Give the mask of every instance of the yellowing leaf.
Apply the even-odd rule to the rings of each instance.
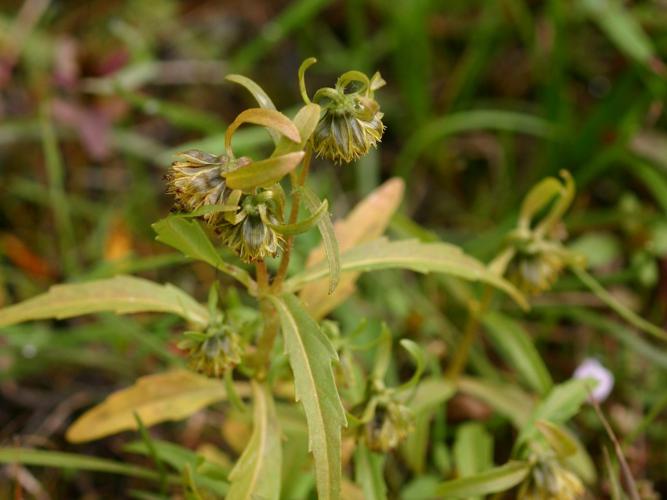
[[[350,212],[347,217],[335,223],[334,229],[340,252],[344,252],[360,244],[377,239],[383,234],[393,214],[401,203],[404,190],[404,182],[398,178],[394,178],[387,181],[371,193]],[[309,312],[318,319],[322,317],[346,300],[355,290],[354,284],[359,275],[358,273],[348,273],[342,276],[334,293],[329,295],[329,286],[326,279],[321,279],[308,285],[300,292],[300,296]],[[312,267],[324,260],[325,254],[324,245],[314,249],[308,257],[307,266]]]
[[[338,500],[341,494],[341,427],[347,425],[345,414],[336,386],[331,363],[337,359],[337,354],[327,337],[322,333],[318,325],[308,314],[298,299],[292,295],[285,295],[281,298],[269,296],[279,314],[286,351],[292,368],[295,383],[296,397],[302,404],[305,411],[309,435],[309,447],[314,456],[319,500]]]
[[[265,500],[275,500],[279,499],[280,489],[282,460],[281,439],[281,432],[273,398],[267,387],[253,381],[252,386],[254,407],[253,430],[251,437],[243,453],[228,477],[231,483],[227,496],[227,500],[252,500],[258,498]]]
[[[137,429],[137,424],[134,414],[136,412],[146,427],[162,422],[180,420],[213,403],[225,399],[226,393],[222,382],[211,379],[183,370],[170,372],[139,378],[134,385],[111,394],[105,401],[88,411],[80,417],[69,427],[66,436],[70,442],[83,442],[97,439],[126,430]],[[247,386],[240,386],[236,388],[239,393],[248,392]]]
[[[229,126],[225,135],[225,148],[229,153],[231,145],[231,140],[234,133],[238,127],[245,123],[249,123],[263,126],[276,131],[280,133],[295,143],[301,143],[301,137],[298,130],[292,121],[283,114],[278,111],[270,109],[254,108],[250,108],[240,113]]]
[[[304,150],[309,139],[316,127],[320,117],[320,106],[311,103],[304,106],[298,111],[292,121],[298,130],[301,137],[301,141],[296,143],[290,140],[285,137],[281,137],[272,155],[274,157],[301,150]]]
[[[117,276],[112,278],[79,283],[57,285],[50,288],[48,292],[0,310],[0,327],[31,320],[52,318],[61,319],[99,312],[111,311],[120,314],[143,312],[160,312],[176,314],[199,326],[207,326],[209,319],[208,310],[182,290],[170,284],[162,285],[145,279],[129,276]]]

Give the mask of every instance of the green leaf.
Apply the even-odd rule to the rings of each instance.
[[[275,500],[279,499],[282,461],[281,438],[281,432],[273,398],[267,387],[254,381],[252,383],[254,407],[253,420],[253,431],[247,446],[229,475],[231,485],[227,496],[227,500],[251,500],[258,498],[269,500]]]
[[[520,483],[527,475],[530,469],[530,464],[523,462],[510,462],[502,466],[494,468],[473,476],[448,481],[442,484],[438,488],[438,493],[441,497],[454,499],[455,498],[467,498],[472,496],[489,494],[493,493],[506,491]]]
[[[526,300],[514,286],[501,277],[489,270],[484,264],[463,252],[459,247],[444,243],[424,243],[414,240],[389,241],[383,238],[355,247],[341,254],[341,272],[358,271],[365,272],[384,269],[403,268],[423,273],[438,272],[469,280],[485,282],[507,293],[522,307],[528,308]],[[319,279],[327,274],[327,267],[322,263],[305,270],[285,282],[286,291],[294,291],[303,287],[306,283]]]
[[[298,151],[304,150],[319,121],[321,109],[319,105],[310,103],[300,109],[292,120],[294,124],[299,132],[301,139],[300,143],[294,142],[282,136],[277,144],[272,156],[278,156]]]
[[[14,447],[0,448],[0,463],[11,464],[15,463],[19,464],[60,468],[64,469],[87,470],[155,480],[159,480],[159,473],[135,465],[76,454]]]
[[[336,240],[339,247],[339,252],[343,252],[360,244],[372,241],[381,237],[401,202],[404,190],[404,182],[398,178],[393,178],[388,180],[369,194],[343,219],[337,220],[334,227]],[[320,279],[306,285],[299,294],[310,313],[318,319],[323,317],[347,299],[355,291],[355,283],[360,273],[346,273],[340,280],[334,294],[329,294],[329,284],[326,279]],[[311,267],[325,259],[325,250],[324,245],[320,245],[309,253],[306,267]]]
[[[253,293],[256,289],[256,284],[246,271],[223,261],[199,223],[195,221],[176,216],[169,216],[151,225],[157,235],[157,240],[175,248],[188,257],[206,262],[215,268],[233,277],[243,284]]]
[[[268,296],[279,313],[286,350],[294,376],[296,397],[304,406],[309,432],[309,449],[314,454],[318,495],[321,500],[331,500],[340,498],[341,480],[341,427],[347,425],[345,414],[336,386],[331,363],[339,357],[328,339],[321,331],[318,325],[307,313],[298,299],[292,295],[287,294],[280,298]]]
[[[487,330],[487,336],[491,341],[510,367],[516,370],[526,383],[540,394],[545,394],[553,387],[553,382],[549,373],[532,340],[520,324],[509,317],[497,312],[490,312],[483,316],[483,323]]]
[[[225,399],[226,395],[223,383],[184,370],[178,370],[171,372],[141,377],[131,386],[113,393],[104,401],[82,415],[69,427],[66,436],[70,442],[85,442],[127,430],[137,430],[137,425],[134,414],[138,414],[144,424],[148,427],[164,421],[183,419],[215,402]]]
[[[296,168],[304,156],[304,151],[300,151],[273,157],[264,160],[253,162],[248,165],[223,175],[227,181],[227,185],[232,189],[237,189],[248,192],[261,187],[269,187],[277,183],[287,174]]]
[[[338,284],[340,278],[341,266],[339,248],[338,243],[332,222],[328,213],[324,213],[322,217],[318,220],[318,228],[322,237],[322,242],[326,253],[329,276],[329,295],[334,292]],[[320,207],[322,203],[314,192],[307,187],[303,187],[302,191],[304,202],[312,214]]]
[[[667,332],[653,324],[645,320],[620,302],[613,296],[592,276],[585,270],[575,266],[570,266],[571,270],[580,280],[587,287],[601,300],[608,306],[629,323],[637,328],[662,340],[667,342]]]
[[[355,463],[355,477],[356,481],[361,487],[363,491],[365,500],[385,500],[387,497],[387,488],[385,483],[383,471],[384,467],[384,456],[373,453],[369,450],[363,441],[360,441],[355,452],[354,465]]]
[[[93,313],[109,311],[119,314],[143,312],[160,312],[177,314],[196,325],[203,328],[208,324],[209,318],[208,311],[185,292],[171,284],[161,285],[145,279],[129,276],[117,276],[112,278],[80,283],[57,285],[50,288],[48,292],[0,310],[0,328],[25,321],[50,318],[61,319]]]
[[[241,85],[247,89],[253,96],[261,108],[265,109],[276,110],[276,108],[273,102],[260,85],[259,85],[251,79],[239,74],[229,74],[225,79]],[[274,129],[268,129],[275,144],[279,143],[281,136]]]
[[[425,378],[413,389],[405,390],[400,392],[401,396],[405,396],[406,403],[416,416],[428,413],[437,408],[452,397],[456,392],[456,388],[454,384],[447,380],[441,377],[432,377],[430,378]]]
[[[424,354],[418,344],[408,339],[401,339],[400,344],[411,356],[415,362],[416,366],[415,372],[409,380],[397,388],[400,390],[408,390],[413,388],[419,381],[423,373],[425,366]]]
[[[468,477],[473,476],[491,468],[493,464],[493,437],[485,430],[484,426],[477,422],[468,422],[458,427],[453,452],[457,470],[459,477]],[[482,497],[472,497],[477,499]]]
[[[248,123],[263,126],[270,130],[275,130],[296,144],[301,144],[301,137],[299,131],[293,122],[283,114],[273,109],[251,108],[240,113],[229,126],[225,135],[225,148],[227,152],[231,157],[231,143],[232,137],[236,130],[243,124]]]
[[[530,440],[538,431],[534,424],[540,420],[546,420],[555,423],[564,423],[576,414],[579,410],[581,406],[587,399],[591,385],[596,382],[592,379],[572,379],[568,381],[555,386],[543,400],[537,404],[530,417],[523,428],[517,440],[518,445]]]
[[[514,385],[500,383],[478,378],[461,377],[457,383],[460,390],[465,393],[481,400],[490,406],[499,413],[508,418],[516,428],[521,429],[530,418],[533,402],[529,395]]]
[[[317,224],[321,218],[327,214],[328,206],[328,201],[324,200],[318,209],[311,214],[308,218],[293,224],[267,224],[277,232],[284,235],[295,235],[303,233],[309,230]]]

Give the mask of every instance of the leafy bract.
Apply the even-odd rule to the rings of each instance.
[[[260,85],[251,79],[239,74],[231,74],[225,77],[226,80],[234,82],[243,86],[251,93],[261,108],[275,110],[277,110],[273,102]],[[273,140],[274,144],[278,144],[281,137],[274,129],[267,129]]]
[[[328,264],[329,276],[329,283],[328,294],[334,293],[340,278],[340,252],[333,225],[329,215],[326,211],[317,221],[317,226],[322,237],[322,244],[325,250]],[[314,192],[305,186],[302,190],[304,202],[311,213],[315,213],[322,203]]]
[[[247,123],[264,126],[268,129],[278,132],[293,142],[299,144],[301,141],[300,133],[292,121],[283,114],[274,109],[262,108],[250,108],[240,113],[229,126],[225,135],[225,148],[229,154],[231,151],[231,143],[232,137],[236,130],[243,124]]]
[[[360,244],[377,239],[384,233],[391,218],[401,202],[404,190],[404,182],[400,179],[394,178],[387,181],[362,200],[344,219],[337,221],[334,225],[335,237],[342,253]],[[301,290],[300,295],[310,313],[319,318],[324,316],[348,298],[353,292],[355,288],[354,284],[359,275],[358,273],[347,273],[342,276],[334,293],[330,294],[330,289],[326,277],[308,284]],[[326,249],[324,244],[310,252],[306,266],[311,267],[324,260]]]
[[[206,262],[217,269],[235,278],[247,287],[251,292],[255,290],[256,286],[254,281],[246,271],[230,264],[226,263],[218,253],[199,223],[176,215],[172,215],[156,222],[152,226],[157,235],[156,239],[178,250],[188,257]]]
[[[343,273],[351,271],[368,271],[398,268],[408,269],[423,273],[438,272],[469,280],[485,282],[507,293],[522,307],[528,307],[525,298],[513,285],[487,268],[484,264],[463,252],[459,247],[444,243],[423,243],[416,240],[389,241],[383,238],[353,248],[341,254],[341,269]],[[285,285],[286,291],[298,290],[308,283],[326,276],[328,268],[322,263],[307,269],[288,280]]]
[[[309,447],[314,456],[316,473],[318,495],[321,500],[340,499],[341,481],[341,427],[347,425],[345,414],[336,386],[331,363],[339,358],[327,337],[323,334],[318,325],[308,314],[298,299],[294,295],[287,294],[279,298],[271,296],[271,300],[279,314],[286,350],[294,376],[296,397],[304,406],[309,433]]]
[[[253,415],[253,431],[247,446],[229,475],[230,487],[226,499],[231,500],[252,500],[256,498],[261,498],[267,500],[278,500],[280,491],[282,457],[281,444],[281,432],[272,395],[267,387],[253,381],[252,386],[254,410]]]
[[[265,188],[273,185],[282,179],[285,175],[294,170],[304,157],[304,152],[298,151],[279,156],[275,156],[264,160],[257,161],[224,175],[228,186],[232,189],[238,189],[247,192],[251,192],[256,188]]]
[[[170,284],[162,285],[140,278],[129,276],[117,276],[112,278],[79,283],[58,285],[51,287],[48,292],[0,310],[0,327],[31,320],[52,318],[61,319],[99,312],[111,311],[120,314],[143,312],[160,312],[177,314],[194,324],[200,326],[207,326],[209,319],[208,310],[182,290]]]
[[[448,481],[442,484],[438,488],[438,494],[443,498],[453,499],[458,498],[468,498],[472,496],[481,495],[505,491],[515,486],[525,478],[530,469],[530,465],[526,462],[510,462],[502,466],[493,468],[473,476]]]
[[[167,420],[180,420],[213,403],[225,399],[226,395],[224,385],[218,381],[201,376],[185,370],[178,370],[171,372],[147,376],[138,379],[134,385],[111,394],[106,400],[85,413],[70,426],[67,432],[67,439],[72,442],[85,442],[123,431],[137,428],[135,412],[147,427]],[[247,387],[238,386],[236,390],[248,392]]]
[[[320,118],[320,106],[311,103],[306,105],[299,110],[293,119],[293,123],[299,132],[301,138],[301,142],[294,142],[285,137],[280,138],[272,155],[274,157],[298,151],[304,150],[310,137],[314,131]]]

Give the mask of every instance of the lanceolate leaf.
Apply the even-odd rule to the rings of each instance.
[[[325,250],[328,265],[329,277],[329,284],[328,293],[333,294],[339,282],[341,269],[339,248],[333,225],[330,217],[328,213],[324,213],[319,219],[317,224],[322,238],[322,244]],[[312,213],[316,212],[322,203],[314,192],[305,186],[302,191],[304,202],[308,208]]]
[[[485,315],[483,321],[489,337],[496,348],[505,359],[510,367],[518,372],[528,385],[542,395],[547,393],[553,385],[550,374],[529,335],[518,322],[500,313],[493,312]]]
[[[255,162],[224,175],[228,186],[233,189],[239,189],[248,192],[259,187],[268,187],[273,185],[281,179],[287,174],[296,168],[303,158],[305,152],[299,151]]]
[[[52,318],[60,319],[99,312],[111,311],[120,314],[143,312],[160,312],[177,314],[196,325],[207,326],[209,319],[208,310],[182,290],[170,284],[162,285],[140,278],[129,276],[117,276],[112,278],[81,283],[58,285],[51,287],[48,292],[0,310],[0,327],[31,320]]]
[[[253,500],[259,498],[266,500],[275,500],[279,499],[282,461],[281,440],[281,433],[272,395],[266,386],[253,381],[252,386],[254,407],[253,432],[245,449],[229,476],[231,484],[226,499],[231,500]]]
[[[342,253],[362,243],[372,241],[382,236],[392,216],[400,204],[404,190],[404,182],[400,179],[394,178],[387,181],[362,200],[344,219],[336,221],[334,225],[335,236]],[[354,283],[360,274],[351,272],[343,274],[334,293],[330,295],[328,279],[324,278],[308,284],[301,290],[300,295],[310,313],[317,318],[323,317],[343,302],[352,294],[355,288]],[[308,258],[307,267],[313,267],[325,258],[325,247],[322,245],[311,252]]]
[[[255,282],[246,271],[223,261],[199,223],[193,220],[189,220],[179,216],[170,216],[156,222],[152,226],[157,235],[157,240],[175,248],[188,257],[206,262],[217,269],[235,278],[251,290],[255,290]]]
[[[595,381],[592,379],[573,379],[555,386],[549,393],[534,409],[527,423],[522,429],[517,441],[517,445],[527,441],[538,432],[534,424],[540,420],[546,420],[555,423],[564,423],[578,412],[581,406],[586,400],[590,390],[594,387]]]
[[[286,349],[294,376],[296,397],[304,406],[309,432],[309,446],[314,456],[317,482],[317,489],[320,500],[335,500],[340,498],[341,480],[341,427],[347,425],[345,414],[335,383],[331,364],[338,357],[330,342],[320,330],[318,325],[307,313],[298,299],[289,293],[281,298],[270,297],[279,314]]]
[[[146,427],[170,420],[180,420],[213,403],[225,399],[226,395],[224,386],[221,382],[201,376],[185,370],[176,371],[143,377],[137,380],[134,385],[111,394],[106,400],[85,413],[74,422],[67,431],[67,439],[72,442],[85,442],[123,431],[137,429],[135,411]],[[247,386],[238,386],[236,391],[249,393]]]
[[[504,279],[491,271],[482,263],[466,254],[458,247],[444,243],[423,243],[416,240],[389,241],[383,238],[354,248],[341,255],[341,272],[368,271],[397,268],[402,268],[424,273],[433,272],[440,272],[468,280],[485,282],[502,290],[512,297],[521,307],[528,307],[525,298],[516,288]],[[292,291],[300,289],[307,283],[327,275],[327,267],[323,264],[318,264],[289,279],[286,283],[286,291]]]
[[[511,462],[502,466],[494,468],[473,476],[448,481],[440,485],[438,489],[438,493],[442,498],[455,499],[487,494],[505,491],[519,484],[526,476],[530,469],[530,464],[523,462]]]

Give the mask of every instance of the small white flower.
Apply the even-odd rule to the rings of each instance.
[[[608,397],[612,390],[614,385],[614,375],[596,359],[592,358],[586,358],[575,370],[573,377],[579,379],[591,378],[596,380],[597,384],[591,391],[592,399],[598,403],[603,401]]]

